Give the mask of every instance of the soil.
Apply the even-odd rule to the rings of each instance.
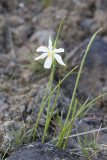
[[[15,159],[20,160],[28,159],[35,160],[42,159],[46,160],[49,159],[56,160],[67,159],[65,160],[74,159],[83,160],[87,159],[84,154],[78,141],[77,133],[79,134],[101,128],[103,130],[81,135],[83,147],[84,145],[85,149],[91,140],[94,143],[95,138],[97,141],[97,146],[99,147],[97,151],[90,150],[89,152],[90,160],[107,160],[107,130],[103,128],[107,125],[107,95],[96,101],[93,105],[89,107],[89,110],[85,110],[83,114],[76,119],[69,139],[65,151],[52,145],[51,141],[59,134],[60,128],[57,121],[57,113],[62,117],[62,125],[65,120],[72,95],[76,78],[77,77],[78,69],[71,75],[67,78],[61,86],[59,96],[46,138],[46,143],[42,145],[41,141],[44,129],[47,111],[47,104],[41,116],[37,130],[39,136],[36,138],[34,143],[32,143],[32,139],[33,135],[30,135],[30,138],[26,144],[23,138],[21,138],[20,142],[15,141],[16,137],[14,130],[17,134],[21,132],[20,136],[22,137],[28,123],[27,131],[32,130],[37,118],[50,74],[51,70],[45,70],[43,67],[43,62],[34,62],[33,59],[38,55],[35,50],[40,46],[43,45],[47,46],[49,36],[55,39],[59,25],[63,17],[67,16],[62,26],[58,42],[58,48],[64,48],[65,52],[62,56],[68,62],[66,71],[59,64],[56,69],[53,87],[54,89],[58,82],[66,73],[77,65],[80,65],[85,50],[90,38],[98,29],[102,27],[102,30],[95,40],[88,54],[80,80],[80,82],[76,94],[76,98],[83,104],[90,94],[89,100],[91,100],[107,91],[107,11],[107,0],[55,0],[47,7],[42,5],[42,1],[28,0],[29,1],[23,0],[1,0],[0,3],[0,155],[2,159],[11,160]],[[52,96],[51,107],[53,106],[56,95],[56,91]],[[87,145],[84,144],[84,139],[87,139]],[[7,149],[8,150],[4,157],[3,156]],[[10,143],[12,148],[8,148]],[[25,136],[29,136],[29,133]]]

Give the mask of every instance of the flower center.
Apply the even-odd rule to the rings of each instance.
[[[49,57],[53,54],[53,51],[51,49],[48,54],[48,58]]]

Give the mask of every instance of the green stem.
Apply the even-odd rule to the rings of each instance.
[[[9,150],[10,150],[11,146],[9,143],[9,146],[5,152],[1,160],[4,160],[5,157]]]
[[[47,93],[50,83],[50,79],[49,81],[44,95],[40,109],[37,119],[36,124],[34,130],[33,138],[33,142],[34,142],[36,135],[37,128],[41,114],[44,108],[44,103]]]
[[[59,94],[60,85],[58,86],[58,90],[57,90],[56,98],[55,98],[55,101],[51,112],[51,114],[50,113],[49,120],[48,120],[48,126],[49,126],[51,119],[53,115],[54,110],[57,102],[58,96]],[[60,83],[59,83],[60,84]]]
[[[67,16],[63,17],[63,18],[59,26],[58,33],[57,31],[57,36],[54,44],[54,48],[58,47],[57,46],[57,43],[59,35],[62,25],[63,22],[66,17]]]
[[[44,132],[42,140],[43,143],[45,140],[45,136],[48,128],[48,124],[49,114],[50,109],[51,95],[52,90],[53,80],[55,68],[54,64],[52,70],[52,71],[50,79],[50,89],[49,98],[48,107],[46,120]]]

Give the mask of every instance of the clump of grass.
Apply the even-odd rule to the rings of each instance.
[[[90,156],[96,154],[96,152],[100,151],[99,150],[97,144],[93,142],[95,141],[92,140],[87,138],[87,135],[85,135],[83,140],[79,135],[78,138],[78,143],[80,147],[80,149],[81,149],[83,154],[86,159],[86,160],[90,160]]]
[[[21,126],[17,132],[13,127],[12,125],[11,128],[11,132],[9,129],[8,131],[11,137],[13,137],[13,142],[11,143],[15,143],[16,146],[20,146],[20,145],[28,143],[31,139],[32,137],[33,129],[29,129],[29,127],[30,119],[24,128],[22,127]]]

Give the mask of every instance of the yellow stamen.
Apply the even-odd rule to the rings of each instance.
[[[49,53],[48,56],[49,58],[51,55],[51,53]]]
[[[51,49],[48,54],[48,57],[52,55],[53,53],[53,51]]]

